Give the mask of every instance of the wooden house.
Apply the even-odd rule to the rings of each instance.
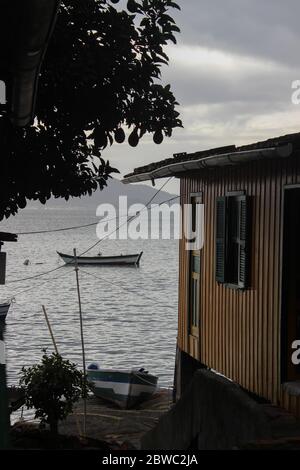
[[[137,182],[161,178],[173,175],[180,179],[182,206],[188,203],[204,205],[204,247],[198,251],[186,251],[185,239],[180,241],[179,269],[178,350],[176,364],[176,383],[177,395],[181,394],[196,369],[205,367],[218,372],[238,383],[241,387],[255,396],[283,407],[300,417],[300,365],[292,361],[292,355],[300,349],[300,134],[293,134],[245,146],[220,148],[188,154],[177,154],[172,158],[137,169],[125,178],[124,182]]]

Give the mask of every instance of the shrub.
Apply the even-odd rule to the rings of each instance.
[[[41,422],[49,424],[52,434],[58,435],[58,420],[64,420],[73,410],[73,406],[79,399],[87,394],[83,373],[77,369],[76,364],[62,358],[60,354],[53,353],[49,356],[45,350],[40,363],[28,368],[22,368],[22,375],[20,381],[20,385],[24,391],[25,395],[25,405],[29,408],[35,408],[35,418],[39,418]]]

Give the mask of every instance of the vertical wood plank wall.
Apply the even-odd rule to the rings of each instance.
[[[189,252],[185,250],[184,241],[180,242],[179,316],[178,346],[184,351],[208,366],[222,373],[252,392],[264,397],[274,403],[281,404],[300,416],[300,400],[282,394],[280,377],[281,268],[282,206],[284,185],[300,184],[300,159],[294,156],[287,159],[257,161],[238,166],[202,170],[196,173],[183,175],[181,179],[181,204],[189,203],[189,193],[202,192],[205,209],[205,244],[202,252],[200,310],[200,334],[198,348],[194,346],[189,338],[188,317],[188,268]],[[227,191],[244,191],[252,197],[251,287],[245,291],[234,290],[218,284],[215,279],[215,209],[217,196],[224,196]]]

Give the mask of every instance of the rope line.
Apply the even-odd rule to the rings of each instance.
[[[120,225],[114,230],[101,239],[99,240],[89,248],[81,254],[81,256],[85,255],[87,253],[104,241],[106,239],[112,235],[116,233],[124,226],[136,218],[145,210],[149,211],[149,206],[153,201],[158,194],[158,193],[162,191],[165,186],[173,179],[172,175],[156,192],[151,198],[141,211],[137,212],[136,215],[129,217],[124,223]],[[158,205],[158,206],[162,204],[162,203]],[[152,209],[151,207],[150,210]]]
[[[107,284],[114,286],[119,289],[121,288],[124,291],[132,295],[137,295],[137,293],[127,288],[113,282],[106,280],[106,279],[92,273],[90,273],[80,268],[79,272],[80,272],[89,276],[91,276]],[[148,295],[140,294],[139,292],[138,297],[140,298],[144,298],[145,300],[149,300],[152,302],[156,301],[155,302],[156,306],[159,305],[157,300],[154,298],[146,296]],[[167,306],[163,305],[161,306],[165,307]]]
[[[113,217],[115,218],[107,219],[104,221],[100,221],[82,225],[76,226],[66,227],[54,229],[26,232],[19,232],[15,233],[19,236],[30,235],[42,234],[49,233],[54,233],[58,232],[74,230],[98,225],[98,224],[114,220],[118,219],[116,218],[118,217]],[[123,218],[127,216],[125,215],[121,216],[119,216],[119,218]]]
[[[20,232],[16,232],[16,235],[20,236],[29,235],[33,235],[50,233],[54,233],[73,230],[95,226],[102,223],[107,223],[107,222],[127,217],[127,215],[123,215],[100,221],[94,222],[92,223],[84,224],[76,226],[62,227],[56,229],[42,230],[34,231]],[[172,198],[157,205],[161,205],[161,204],[169,202],[175,199],[177,199],[181,196],[176,196]],[[146,205],[147,206],[151,204],[151,203],[155,198],[157,194],[156,192]],[[159,190],[161,191],[163,188],[168,182],[168,180],[163,187]]]
[[[154,207],[148,207],[154,199],[159,193],[169,182],[173,177],[170,177],[162,186],[162,187],[158,189],[154,195],[141,211],[127,219],[124,223],[120,225],[113,231],[95,243],[83,252],[78,255],[79,258],[84,255],[100,244],[103,241],[113,234],[119,231],[121,227],[127,224],[132,220],[138,217],[142,211],[152,209]],[[10,284],[22,282],[29,280],[32,280],[57,271],[63,268],[67,265],[73,263],[72,260],[70,262],[47,271],[34,275],[19,279],[12,280],[7,282],[6,285]],[[168,203],[175,199],[179,198],[181,196],[176,196],[160,203],[156,205],[159,206]]]
[[[29,287],[22,290],[14,294],[10,298],[11,300],[21,295],[22,294],[32,290],[38,287],[40,287],[44,285],[49,282],[54,281],[61,278],[66,275],[71,273],[73,272],[68,270],[57,276],[53,278],[47,279],[40,283],[40,284]]]

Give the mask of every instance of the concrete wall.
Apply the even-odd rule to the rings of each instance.
[[[142,449],[180,450],[193,449],[205,450],[216,449],[231,449],[244,443],[271,437],[271,431],[268,421],[261,407],[244,392],[238,385],[215,373],[203,369],[195,372],[194,377],[179,400],[169,412],[161,418],[156,428],[146,434],[142,440]]]
[[[200,369],[207,368],[197,361],[192,357],[186,353],[182,351],[177,347],[176,354],[175,372],[174,381],[174,393],[176,403],[186,390],[190,384],[193,378],[195,372]]]

